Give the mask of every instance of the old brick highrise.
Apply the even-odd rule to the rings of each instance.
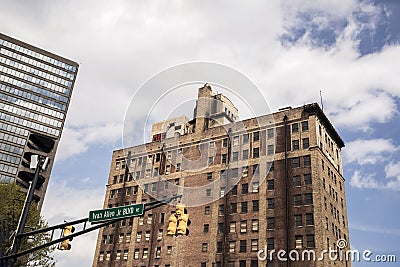
[[[266,248],[268,255],[273,250],[296,250],[300,254],[307,249],[316,251],[317,258],[320,252],[329,247],[335,249],[337,239],[349,240],[341,152],[344,143],[330,122],[316,103],[294,108],[284,108],[275,113],[242,121],[238,121],[238,111],[228,98],[220,94],[213,95],[210,86],[206,85],[199,89],[199,96],[192,121],[184,117],[153,124],[151,142],[123,150],[116,150],[113,154],[104,205],[105,208],[137,203],[148,202],[184,192],[183,202],[187,204],[191,221],[189,236],[166,236],[169,215],[175,207],[166,205],[148,212],[143,216],[124,220],[112,226],[101,229],[99,233],[93,266],[99,267],[104,266],[194,266],[198,267],[213,266],[350,266],[350,262],[342,261],[331,262],[327,257],[322,261],[279,261],[274,253],[272,261],[257,260],[257,252]],[[131,158],[126,162],[128,152]]]

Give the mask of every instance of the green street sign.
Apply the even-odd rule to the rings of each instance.
[[[143,215],[144,208],[144,204],[135,204],[133,205],[117,207],[99,210],[89,211],[89,222],[98,222],[110,220],[120,218],[128,217],[139,216]]]

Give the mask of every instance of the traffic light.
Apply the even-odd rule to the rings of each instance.
[[[70,250],[71,248],[70,241],[72,241],[72,238],[64,240],[60,243],[59,248],[61,250]],[[65,226],[63,230],[62,237],[64,237],[72,234],[75,230],[75,228],[71,225],[67,225],[69,226]]]
[[[178,218],[177,218],[175,213],[169,216],[169,222],[167,231],[167,235],[176,235],[177,227]]]
[[[175,213],[178,219],[177,234],[180,235],[189,235],[189,229],[187,229],[187,226],[189,226],[191,222],[189,218],[189,216],[187,210],[183,204],[178,204],[176,207],[176,213]]]

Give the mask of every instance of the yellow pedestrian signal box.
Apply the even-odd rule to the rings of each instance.
[[[72,240],[72,238],[64,240],[60,243],[59,248],[61,250],[70,250],[71,248],[70,240],[71,242]],[[75,228],[71,225],[69,225],[64,227],[62,236],[65,237],[72,234],[75,230]]]

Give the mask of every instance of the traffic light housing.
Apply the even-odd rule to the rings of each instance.
[[[187,226],[189,226],[191,222],[189,218],[189,216],[187,210],[183,204],[178,204],[176,207],[176,214],[178,219],[177,234],[178,235],[189,235],[189,229],[187,229]]]
[[[169,216],[169,222],[167,230],[167,235],[176,235],[177,229],[178,218],[177,218],[175,213],[174,213]]]
[[[73,238],[70,238],[65,240],[60,243],[59,248],[61,250],[70,250],[71,248],[71,244],[69,244],[72,239]],[[69,226],[65,226],[63,230],[62,237],[65,237],[72,234],[75,230],[75,228],[71,225],[67,225]]]

